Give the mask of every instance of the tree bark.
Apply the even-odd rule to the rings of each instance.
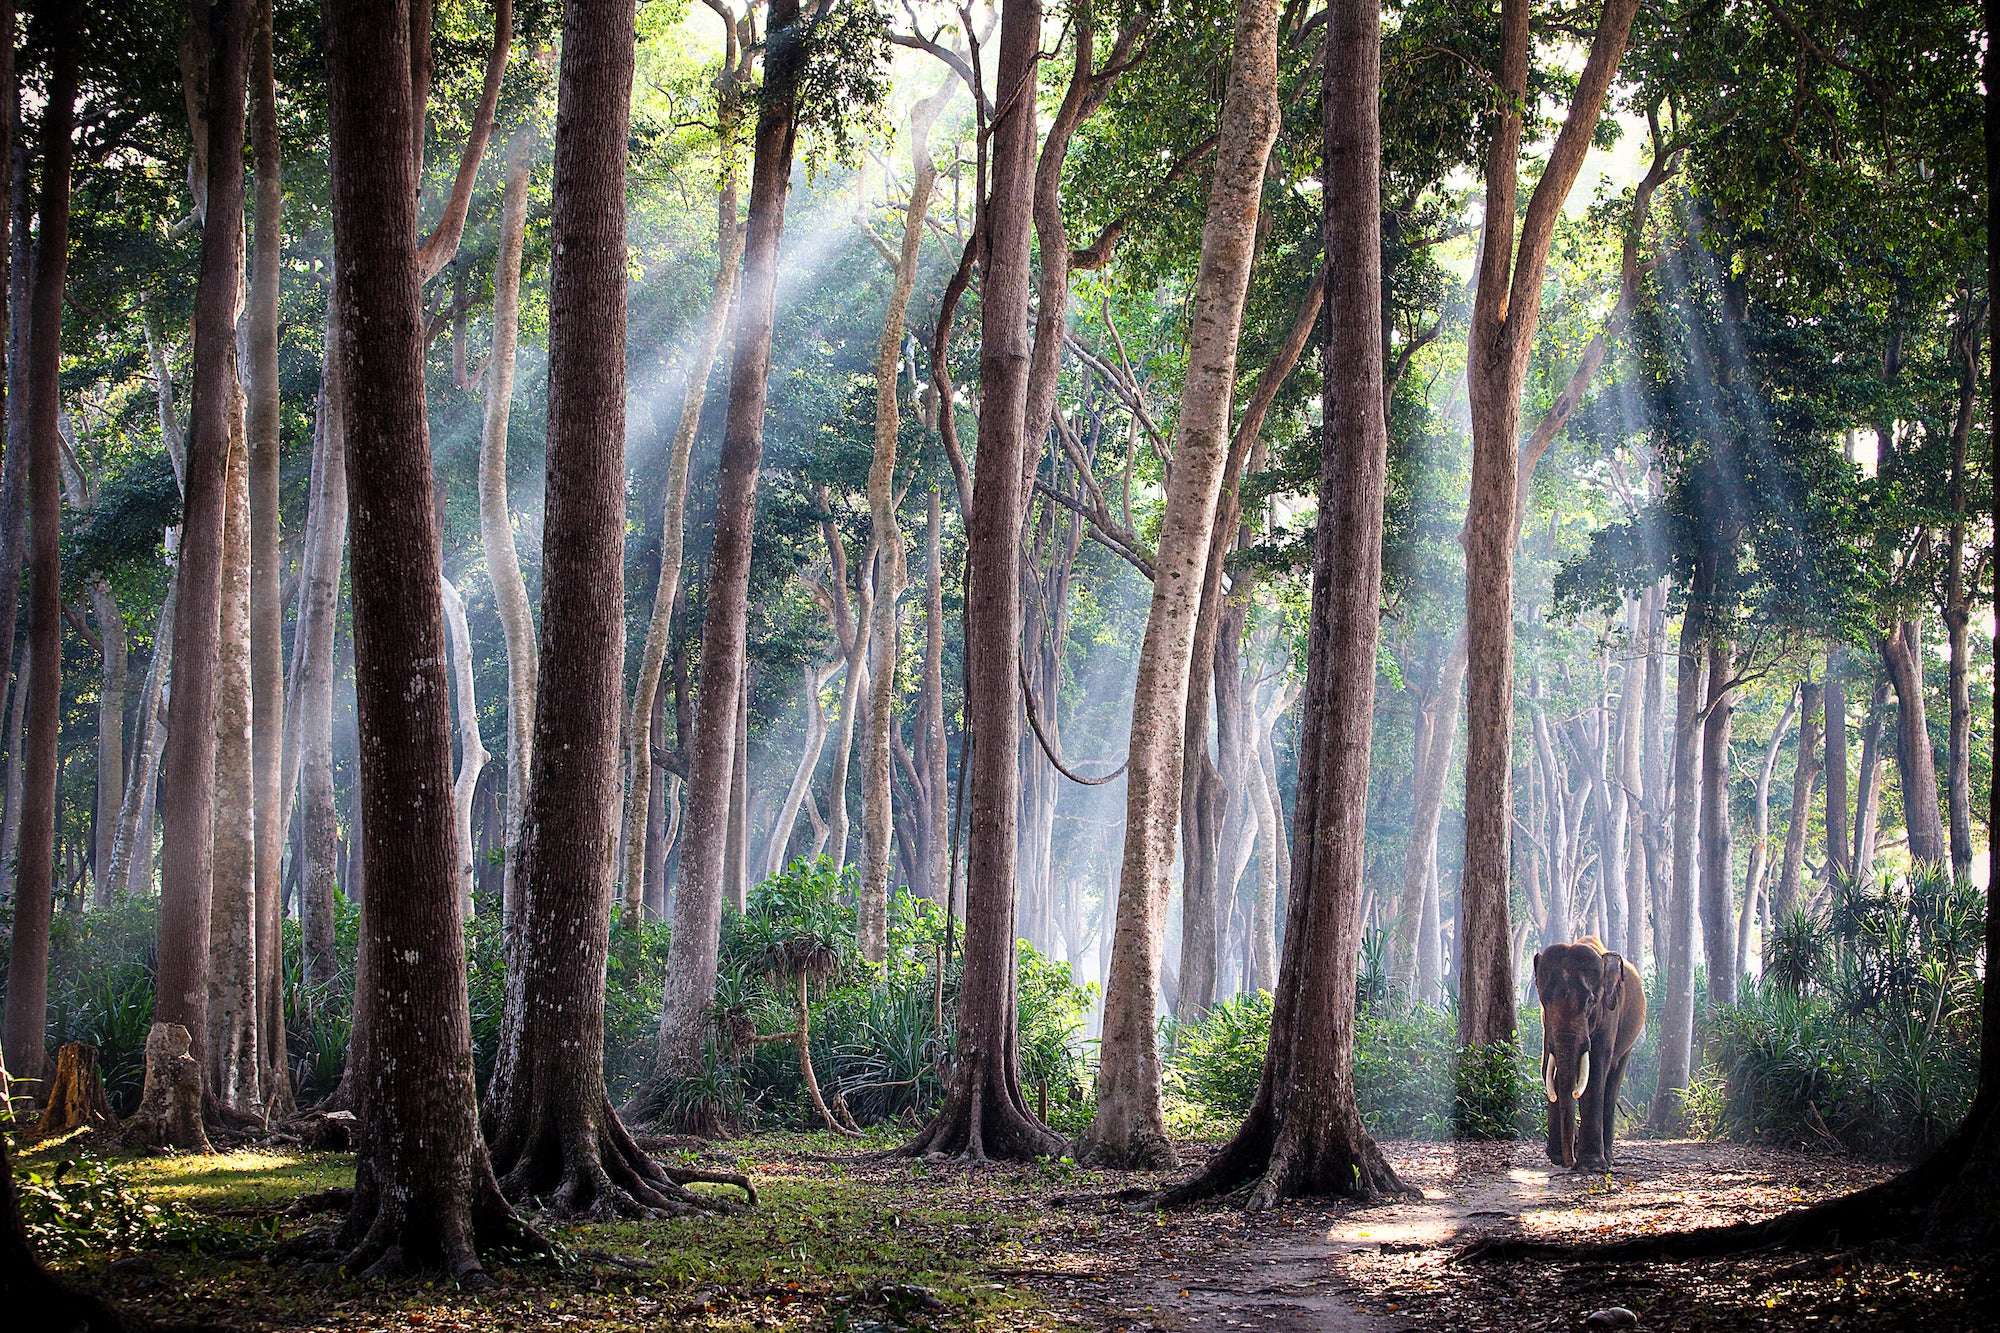
[[[526,124],[511,137],[507,148],[496,268],[492,344],[485,366],[486,377],[479,466],[479,507],[482,545],[506,649],[508,674],[507,832],[503,874],[503,918],[511,921],[529,770],[532,762],[535,702],[539,675],[535,625],[516,551],[507,473],[507,443],[518,343],[520,290],[528,192],[533,158],[534,130]]]
[[[750,551],[773,332],[776,272],[791,172],[804,53],[799,0],[774,0],[769,13],[763,92],[759,101],[740,298],[705,596],[701,677],[674,924],[658,1045],[658,1076],[667,1080],[699,1065],[717,969],[725,852],[734,765],[737,712],[744,668]]]
[[[980,229],[982,285],[980,359],[981,404],[972,503],[967,513],[967,578],[964,637],[967,662],[966,719],[974,745],[969,764],[970,794],[964,961],[958,1000],[957,1045],[943,1106],[903,1152],[911,1155],[949,1154],[973,1161],[1059,1155],[1067,1145],[1035,1118],[1020,1090],[1016,1022],[1015,911],[1019,769],[1020,536],[1024,503],[1028,304],[1037,80],[1042,13],[1041,0],[1003,0],[996,88],[1008,90],[990,127],[990,191]]]
[[[306,976],[316,984],[328,984],[338,973],[335,939],[336,901],[340,888],[338,814],[333,775],[333,726],[337,614],[347,522],[347,447],[341,376],[341,328],[338,301],[330,292],[309,488],[309,508],[298,600],[287,724],[297,739],[285,747],[296,777],[282,785],[288,795],[297,782],[301,806],[304,862],[299,911]],[[356,896],[357,886],[349,884],[349,897]]]
[[[1656,937],[1665,994],[1659,1043],[1659,1071],[1649,1119],[1656,1130],[1674,1129],[1680,1125],[1680,1099],[1691,1073],[1694,1000],[1695,905],[1699,881],[1697,859],[1700,829],[1703,705],[1706,691],[1702,668],[1700,616],[1692,609],[1683,617],[1680,638],[1673,737],[1672,835],[1671,876],[1664,917],[1657,922]]]
[[[1583,163],[1622,55],[1638,0],[1607,0],[1566,117],[1515,237],[1518,166],[1527,93],[1530,38],[1530,0],[1503,0],[1501,15],[1500,101],[1486,163],[1486,208],[1467,371],[1474,443],[1470,507],[1466,523],[1468,663],[1466,789],[1466,849],[1461,883],[1459,1037],[1465,1047],[1512,1040],[1514,1021],[1508,911],[1510,856],[1513,677],[1513,550],[1516,539],[1518,436],[1521,396],[1538,321],[1547,261],[1555,225]]]
[[[249,460],[250,662],[256,916],[258,1023],[267,1084],[275,1095],[287,1060],[283,1021],[281,930],[283,911],[282,859],[289,806],[282,788],[285,678],[280,535],[281,428],[278,353],[283,194],[281,145],[277,121],[272,0],[258,0],[253,20],[249,118],[255,168],[255,226],[244,329]]]
[[[462,597],[448,579],[441,579],[440,587],[452,670],[453,694],[458,721],[459,759],[453,786],[453,800],[457,877],[462,914],[469,919],[475,912],[476,869],[473,852],[472,812],[480,775],[490,757],[480,736],[470,635]]]
[[[80,15],[61,4],[38,14],[37,32],[47,40],[49,78],[42,118],[40,224],[30,278],[25,374],[28,463],[28,517],[29,611],[25,723],[13,922],[1,1049],[15,1078],[42,1079],[46,1067],[45,1030],[50,926],[52,918],[59,730],[62,702],[60,527],[61,505],[59,414],[62,318],[69,243],[72,130],[76,97]]]
[[[370,992],[358,1006],[353,1065],[358,1114],[356,1194],[340,1239],[345,1269],[370,1279],[439,1268],[463,1282],[481,1283],[480,1245],[546,1248],[514,1215],[500,1194],[477,1124],[462,927],[456,904],[450,809],[440,797],[450,784],[450,723],[424,393],[422,319],[415,237],[416,147],[412,140],[411,50],[408,0],[330,0],[327,29],[337,299],[342,329],[341,380],[352,433],[353,591],[363,837],[369,866],[395,868],[394,891],[365,894],[358,974]]]
[[[949,73],[940,89],[914,107],[910,125],[912,174],[901,240],[876,355],[874,445],[868,484],[875,580],[870,639],[871,720],[863,766],[863,855],[857,913],[857,943],[864,958],[879,963],[886,959],[888,902],[891,876],[891,733],[895,726],[896,670],[900,646],[899,602],[906,584],[906,552],[895,503],[895,473],[900,415],[897,390],[906,312],[914,282],[936,172],[928,149],[931,126],[958,85]]]
[[[1925,693],[1925,662],[1920,621],[1906,618],[1881,640],[1880,650],[1899,703],[1896,755],[1910,856],[1913,862],[1940,866],[1948,864],[1950,855],[1939,807],[1935,758],[1928,729]]]
[[[1808,681],[1802,684],[1800,698],[1800,731],[1792,785],[1792,798],[1778,884],[1771,898],[1771,918],[1774,923],[1782,922],[1791,915],[1797,904],[1810,821],[1810,808],[1814,785],[1819,776],[1821,761],[1818,751],[1822,732],[1824,688],[1820,683]]]
[[[643,889],[643,839],[634,838],[641,816],[640,798],[650,798],[653,699],[657,696],[682,575],[689,461],[698,430],[713,362],[726,332],[741,265],[742,234],[738,226],[733,124],[735,111],[733,85],[722,90],[725,154],[717,208],[717,276],[698,344],[689,365],[678,422],[671,446],[662,512],[660,570],[629,718],[632,777],[627,789],[624,881],[627,919],[635,919]],[[732,52],[736,38],[732,27],[729,38]],[[734,69],[733,59],[725,62],[725,69]]]
[[[1859,758],[1853,841],[1850,854],[1853,877],[1864,880],[1873,874],[1880,803],[1881,736],[1886,723],[1886,712],[1890,683],[1886,678],[1878,678],[1873,685],[1862,733],[1862,744]]]
[[[225,509],[235,390],[233,329],[242,267],[246,64],[249,0],[219,0],[208,11],[205,93],[194,101],[202,114],[197,137],[207,164],[201,180],[202,234],[194,320],[194,362],[176,615],[172,719],[162,763],[162,846],[156,1021],[186,1027],[201,1062],[208,1030],[210,894],[214,852],[218,659],[223,586]]]
[[[106,580],[93,576],[87,590],[103,647],[97,722],[97,747],[93,867],[96,904],[108,906],[123,886],[114,873],[116,866],[115,848],[125,780],[124,717],[128,680],[128,638],[122,612]]]
[[[1704,714],[1700,780],[1700,912],[1707,976],[1707,993],[1711,1005],[1734,1005],[1737,993],[1733,899],[1733,843],[1730,798],[1731,773],[1730,752],[1734,693],[1730,685],[1734,669],[1734,647],[1719,627],[1709,643],[1709,676]]]
[[[927,895],[943,907],[948,894],[949,866],[948,740],[946,735],[943,682],[943,660],[946,631],[943,604],[942,515],[941,487],[930,487],[926,525],[926,640],[919,708],[920,753],[927,792],[927,820],[921,834]]]
[[[1354,1096],[1353,1053],[1370,741],[1378,634],[1387,434],[1382,408],[1379,134],[1380,12],[1373,0],[1338,0],[1329,11],[1323,100],[1325,247],[1329,270],[1324,421],[1305,718],[1297,815],[1298,842],[1284,951],[1259,1090],[1243,1126],[1200,1175],[1165,1196],[1166,1203],[1186,1203],[1252,1183],[1246,1207],[1263,1210],[1290,1196],[1333,1194],[1366,1197],[1406,1191],[1362,1124]]]
[[[558,1215],[607,1218],[661,1208],[683,1213],[704,1206],[639,1149],[617,1119],[604,1086],[604,985],[618,828],[624,621],[626,153],[635,52],[633,0],[594,0],[565,9],[555,148],[550,294],[548,444],[540,685],[500,1054],[485,1107],[485,1125],[502,1191],[512,1199],[540,1198]]]
[[[1163,927],[1181,796],[1183,750],[1206,739],[1185,734],[1192,673],[1212,671],[1213,661],[1192,659],[1209,562],[1221,554],[1211,548],[1230,437],[1230,407],[1266,166],[1278,130],[1277,6],[1270,0],[1243,0],[1237,7],[1234,42],[1192,305],[1188,362],[1159,532],[1151,601],[1135,681],[1127,780],[1126,838],[1120,873],[1118,914],[1107,989],[1095,1118],[1078,1146],[1081,1159],[1123,1166],[1172,1167],[1179,1161],[1165,1132],[1154,1011]],[[1205,923],[1193,920],[1200,908],[1191,890],[1184,899],[1184,942],[1208,927],[1205,1001],[1213,1000],[1214,902]],[[1189,949],[1183,945],[1182,1000],[1186,1010]]]
[[[1977,397],[1982,321],[1976,314],[1963,322],[1951,341],[1959,362],[1959,401],[1951,435],[1950,493],[1953,516],[1947,535],[1947,569],[1943,615],[1948,637],[1948,761],[1946,785],[1947,821],[1953,874],[1960,880],[1969,879],[1974,852],[1971,824],[1971,707],[1969,689],[1971,597],[1968,593],[1965,564],[1967,495],[1966,462]]]
[[[1849,777],[1847,731],[1847,701],[1845,687],[1846,650],[1841,644],[1829,644],[1828,649],[1824,697],[1825,720],[1824,726],[1826,795],[1824,817],[1827,851],[1828,875],[1853,873],[1853,838],[1849,822]]]
[[[248,1115],[261,1106],[257,938],[252,751],[252,689],[250,647],[250,547],[248,449],[239,420],[227,465],[221,606],[216,673],[213,854],[210,894],[209,1024],[205,1069],[209,1093],[224,1111]]]

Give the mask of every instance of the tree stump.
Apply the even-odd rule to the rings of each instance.
[[[154,1023],[146,1043],[144,1090],[139,1110],[128,1123],[122,1139],[129,1148],[172,1149],[208,1153],[213,1151],[204,1130],[202,1116],[202,1080],[199,1062],[190,1054],[191,1038],[187,1029],[179,1024]]]
[[[60,1046],[45,1108],[35,1128],[38,1138],[64,1134],[82,1128],[116,1128],[118,1122],[109,1104],[102,1080],[97,1046],[82,1042],[70,1042]]]

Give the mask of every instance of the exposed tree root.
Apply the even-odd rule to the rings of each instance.
[[[995,1160],[1026,1161],[1063,1155],[1070,1145],[1061,1135],[1041,1124],[1029,1111],[1009,1070],[982,1061],[961,1060],[944,1106],[915,1139],[891,1152],[901,1156],[954,1158],[975,1164]]]
[[[2000,1194],[1996,1194],[1993,1116],[1976,1114],[1930,1158],[1910,1169],[1872,1187],[1761,1221],[1672,1232],[1608,1243],[1560,1243],[1512,1237],[1477,1242],[1459,1255],[1466,1260],[1571,1259],[1611,1262],[1727,1256],[1761,1250],[1842,1248],[1895,1240],[1976,1254],[1990,1254],[2000,1234]]]
[[[558,1247],[516,1214],[506,1201],[483,1154],[477,1154],[471,1174],[471,1207],[440,1206],[444,1201],[385,1194],[363,1164],[354,1192],[354,1204],[334,1242],[336,1259],[326,1267],[362,1281],[383,1281],[412,1276],[444,1274],[468,1290],[487,1290],[497,1285],[484,1271],[481,1254],[554,1255]]]
[[[1140,1202],[1137,1207],[1177,1208],[1246,1190],[1245,1211],[1267,1211],[1286,1199],[1310,1196],[1374,1200],[1420,1194],[1402,1182],[1355,1116],[1349,1125],[1304,1124],[1301,1117],[1277,1122],[1262,1094],[1234,1139],[1194,1178]]]
[[[565,1219],[611,1220],[659,1215],[683,1216],[730,1211],[738,1205],[686,1188],[696,1182],[730,1185],[742,1189],[750,1205],[756,1202],[756,1191],[746,1177],[737,1173],[666,1167],[641,1149],[611,1106],[608,1094],[600,1091],[595,1103],[574,1100],[521,1107],[523,1123],[490,1125],[491,1152],[502,1196],[513,1201],[536,1200],[545,1210]]]

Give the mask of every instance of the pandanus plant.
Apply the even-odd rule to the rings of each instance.
[[[839,1099],[831,1109],[822,1094],[812,1060],[810,1040],[811,1003],[814,989],[832,985],[854,962],[853,908],[843,898],[844,879],[823,857],[814,862],[799,862],[760,885],[749,906],[741,931],[745,968],[764,977],[775,986],[792,990],[794,1022],[791,1031],[751,1036],[745,1044],[755,1045],[788,1040],[796,1045],[801,1078],[812,1106],[831,1132],[857,1138],[861,1133]]]

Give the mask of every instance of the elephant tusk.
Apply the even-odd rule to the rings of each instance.
[[[1548,1102],[1554,1104],[1559,1100],[1554,1079],[1554,1058],[1552,1053],[1545,1053],[1545,1058],[1543,1072],[1543,1085]]]
[[[1589,1083],[1590,1073],[1590,1057],[1589,1052],[1585,1051],[1582,1056],[1579,1069],[1577,1086],[1573,1089],[1573,1095],[1580,1099]]]

